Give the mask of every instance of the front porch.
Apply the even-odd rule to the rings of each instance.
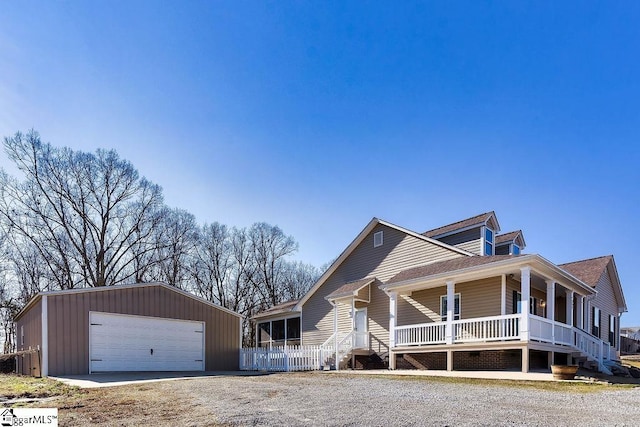
[[[551,366],[557,353],[563,354],[561,359],[571,363],[573,357],[595,364],[600,371],[607,372],[604,362],[616,358],[616,348],[583,330],[589,323],[589,300],[594,291],[567,281],[560,282],[544,271],[535,271],[529,266],[505,268],[497,275],[487,277],[487,273],[462,275],[438,280],[427,278],[386,285],[383,288],[389,297],[390,322],[389,327],[389,368],[396,369],[396,355],[428,353],[439,353],[439,361],[430,364],[441,366],[446,356],[446,371],[455,370],[454,359],[467,351],[476,354],[483,352],[519,352],[521,371],[527,373],[530,368],[530,352],[545,352]],[[421,366],[418,360],[413,366]],[[416,322],[421,318],[427,321]]]

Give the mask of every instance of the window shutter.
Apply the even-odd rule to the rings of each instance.
[[[518,292],[514,290],[512,293],[513,297],[512,298],[512,314],[517,314],[518,300],[517,302],[518,296]]]
[[[603,312],[599,311],[598,322],[598,329],[599,335],[598,333],[598,338],[601,338],[602,334],[602,313]]]

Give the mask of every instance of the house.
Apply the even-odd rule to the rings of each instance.
[[[575,362],[608,373],[607,362],[618,359],[620,318],[626,306],[614,260],[611,256],[557,265],[537,254],[523,254],[526,245],[522,230],[502,233],[495,212],[489,212],[421,233],[415,232],[376,218],[372,219],[313,286],[303,298],[274,307],[255,316],[257,348],[269,353],[271,360],[279,359],[273,355],[291,345],[319,348],[318,366],[365,368],[385,361],[390,369],[509,370],[549,369],[550,364]],[[240,361],[243,368],[257,367],[255,354],[251,360]]]
[[[16,316],[17,351],[28,353],[17,358],[17,373],[46,376],[72,375],[120,371],[180,371],[237,370],[241,338],[242,316],[234,312],[164,283],[144,283],[139,284],[42,292],[33,297]],[[33,355],[28,350],[41,350]]]

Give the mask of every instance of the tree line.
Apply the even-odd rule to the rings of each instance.
[[[200,225],[192,213],[164,205],[161,187],[140,176],[132,164],[112,150],[100,150],[90,153],[55,147],[42,141],[36,131],[4,138],[4,151],[22,175],[22,180],[10,175],[4,169],[0,170],[0,326],[7,336],[3,352],[14,349],[13,317],[37,292],[160,281],[190,292],[245,316],[244,345],[252,344],[253,336],[248,318],[260,310],[303,295],[319,276],[319,268],[290,259],[299,247],[296,241],[276,226],[261,222],[245,228],[232,227],[216,222]]]

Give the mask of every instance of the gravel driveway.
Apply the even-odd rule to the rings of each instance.
[[[345,425],[388,426],[419,425],[450,426],[467,425],[566,425],[570,426],[640,425],[640,388],[633,389],[614,387],[595,392],[585,393],[562,392],[491,384],[453,383],[421,378],[395,378],[319,373],[278,374],[248,377],[224,376],[158,383],[159,390],[191,404],[201,418],[201,423],[189,417],[197,425],[209,425],[215,423],[234,425],[286,426],[299,425]]]

